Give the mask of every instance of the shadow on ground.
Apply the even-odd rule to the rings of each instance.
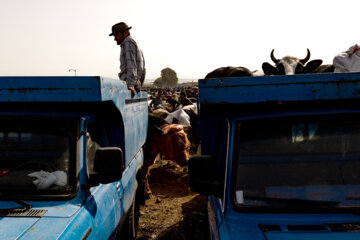
[[[205,203],[205,197],[200,195],[188,202],[182,205],[182,211],[184,219],[182,221],[161,233],[157,239],[160,240],[167,240],[171,239],[176,240],[182,240],[189,239],[198,240],[205,240],[210,239],[209,234],[208,221],[206,213],[205,215],[206,210]]]
[[[141,207],[142,214],[140,218],[138,236],[137,240],[209,240],[209,231],[206,204],[206,196],[192,192],[189,187],[188,178],[188,173],[186,168],[182,168],[170,162],[166,161],[160,165],[156,165],[151,170],[149,182],[154,198],[147,200],[146,205]]]

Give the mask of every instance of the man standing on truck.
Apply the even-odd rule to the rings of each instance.
[[[145,66],[145,62],[143,54],[138,44],[130,35],[129,30],[133,27],[129,27],[125,22],[121,22],[112,26],[112,32],[108,36],[114,36],[114,40],[121,46],[120,63],[120,71],[119,75],[120,80],[126,81],[128,88],[132,93],[133,96],[135,93],[140,91],[140,89],[144,82],[146,71]]]

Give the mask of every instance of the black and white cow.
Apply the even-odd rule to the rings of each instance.
[[[311,50],[307,49],[307,55],[305,58],[301,59],[298,58],[293,56],[286,56],[280,59],[275,58],[274,55],[274,50],[273,48],[270,55],[271,59],[275,64],[274,66],[266,62],[262,63],[262,68],[265,75],[289,75],[300,74],[311,73],[315,71],[315,70],[319,68],[323,61],[319,59],[309,61],[310,57],[310,51]]]

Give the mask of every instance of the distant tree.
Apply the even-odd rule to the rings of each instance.
[[[164,68],[161,72],[162,86],[168,87],[172,87],[177,85],[178,83],[178,78],[176,72],[170,68]]]
[[[160,77],[156,79],[153,84],[158,87],[162,87],[163,85],[162,78]]]

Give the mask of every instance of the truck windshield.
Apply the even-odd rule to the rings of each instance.
[[[34,196],[68,194],[72,193],[74,182],[74,173],[77,125],[76,121],[72,119],[55,117],[0,117],[0,189],[1,197],[14,196]]]
[[[355,207],[360,206],[360,114],[333,114],[331,115],[313,115],[297,117],[287,117],[267,119],[239,121],[236,125],[234,156],[236,164],[235,201],[239,204],[245,206],[281,206]]]

